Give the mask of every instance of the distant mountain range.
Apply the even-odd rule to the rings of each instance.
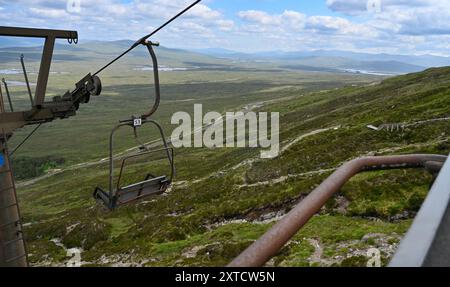
[[[410,55],[376,54],[331,50],[325,50],[289,52],[277,51],[253,53],[242,53],[224,49],[200,49],[192,51],[216,57],[232,59],[234,60],[273,61],[284,62],[288,66],[298,69],[306,68],[309,70],[316,68],[324,70],[334,71],[338,70],[361,72],[395,74],[401,74],[421,71],[427,68],[450,66],[450,57],[446,57],[429,55]]]
[[[229,57],[247,59],[271,59],[290,60],[295,59],[315,57],[319,58],[323,57],[336,58],[341,58],[362,61],[394,61],[406,63],[424,67],[437,67],[450,66],[450,57],[446,57],[430,55],[399,55],[382,53],[378,54],[351,52],[347,51],[329,50],[302,51],[292,52],[275,51],[252,53],[242,53],[224,49],[198,49],[192,51],[219,57]]]
[[[243,53],[220,48],[196,49],[187,50],[159,47],[160,55],[164,60],[181,64],[192,63],[203,63],[234,66],[251,62],[255,64],[269,64],[273,67],[281,69],[337,73],[357,73],[381,75],[395,75],[421,71],[431,67],[437,67],[450,66],[450,57],[444,57],[429,55],[401,55],[360,53],[344,51],[326,50],[290,52],[276,51],[271,52]],[[108,42],[100,41],[90,41],[82,42],[78,45],[65,45],[63,41],[58,41],[55,58],[62,60],[81,60],[78,56],[84,53],[92,58],[96,55],[116,55],[131,45],[134,41],[126,40]],[[0,62],[16,57],[17,50],[28,52],[27,58],[33,60],[40,60],[42,40],[0,37]],[[145,56],[148,52],[144,49],[133,52],[131,56]]]

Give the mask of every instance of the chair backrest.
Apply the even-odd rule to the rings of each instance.
[[[133,158],[139,157],[153,153],[164,152],[169,162],[170,170],[170,175],[168,179],[170,183],[175,175],[175,169],[173,159],[173,149],[169,147],[162,128],[156,121],[147,119],[145,120],[139,120],[139,125],[135,125],[133,120],[123,122],[115,127],[112,131],[110,135],[110,142],[109,165],[109,192],[111,197],[115,197],[117,190],[120,190],[120,184],[124,173],[124,169],[126,162]],[[151,124],[155,125],[160,133],[162,143],[164,148],[156,150],[150,150],[133,155],[125,157],[122,161],[118,180],[116,186],[114,186],[114,157],[113,153],[114,143],[114,136],[117,131],[121,128],[125,127],[129,127],[133,129],[135,135],[135,139],[139,142],[138,136],[136,130],[145,124]]]
[[[139,158],[140,157],[144,157],[149,155],[152,154],[164,152],[169,152],[171,156],[172,159],[173,157],[173,148],[164,148],[160,149],[143,152],[141,152],[137,154],[128,156],[123,158],[121,162],[121,165],[119,174],[116,187],[117,190],[124,189],[128,187],[122,187],[121,184],[122,180],[124,176],[126,167],[128,162],[133,159]],[[171,172],[170,176],[167,180],[172,181],[173,177],[173,173]]]

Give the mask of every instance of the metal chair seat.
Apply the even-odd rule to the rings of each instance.
[[[116,190],[115,197],[110,197],[106,191],[99,187],[97,187],[94,193],[94,197],[98,200],[102,200],[105,205],[111,209],[113,209],[119,206],[127,204],[149,196],[155,195],[159,195],[163,194],[167,190],[171,183],[170,179],[166,176],[154,177],[147,176],[145,180],[141,182],[135,183]]]
[[[118,205],[125,204],[139,199],[145,197],[152,195],[159,195],[164,193],[170,185],[170,180],[165,176],[161,176],[161,177],[149,179],[142,182],[130,185],[123,188],[117,191],[117,195]]]

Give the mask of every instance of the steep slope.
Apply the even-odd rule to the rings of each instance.
[[[282,215],[307,194],[335,168],[345,161],[361,155],[421,152],[448,154],[450,150],[450,126],[448,121],[450,101],[450,68],[440,68],[389,79],[372,86],[352,86],[327,91],[310,93],[298,89],[268,90],[262,93],[279,101],[267,102],[259,109],[263,111],[279,111],[281,115],[281,136],[283,152],[277,159],[260,161],[257,149],[182,149],[176,151],[178,172],[177,183],[168,195],[123,208],[113,213],[105,211],[90,198],[95,185],[106,185],[106,164],[67,171],[20,190],[20,197],[24,214],[31,261],[36,265],[59,265],[67,261],[65,250],[55,245],[51,240],[57,238],[67,247],[83,248],[82,258],[86,265],[205,266],[224,265],[272,225],[272,221]],[[426,195],[431,177],[422,171],[394,171],[364,174],[351,181],[294,239],[269,265],[284,266],[334,265],[341,266],[365,265],[365,254],[370,247],[381,249],[384,264],[387,262]],[[396,132],[374,131],[367,128],[368,123],[377,126],[388,123],[408,124],[407,128]],[[138,162],[126,173],[130,182],[141,177],[143,162]],[[150,164],[157,171],[162,171],[161,162],[157,161]]]

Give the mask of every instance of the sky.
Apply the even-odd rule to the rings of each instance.
[[[153,38],[168,47],[187,49],[220,48],[244,52],[279,51],[339,50],[374,53],[407,54],[428,54],[444,56],[450,56],[450,0],[203,0],[199,5]],[[148,33],[195,0],[0,0],[0,25],[75,30],[79,32],[80,42],[92,40],[116,40],[127,39],[136,40]]]

